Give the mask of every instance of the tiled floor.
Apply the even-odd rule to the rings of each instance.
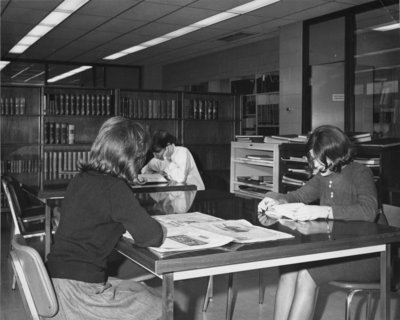
[[[267,320],[272,320],[274,296],[278,277],[277,268],[264,270],[265,294],[264,304],[258,305],[258,272],[243,272],[234,275],[234,290],[235,304],[233,320],[256,320],[260,319]],[[180,320],[220,320],[225,319],[226,293],[227,276],[215,276],[214,297],[206,312],[201,311],[208,278],[202,278],[176,282],[175,300],[184,313],[175,319]],[[1,307],[0,320],[25,320],[29,318],[25,312],[18,290],[11,290],[11,272],[8,260],[9,240],[9,230],[2,228],[1,233]],[[329,320],[344,320],[345,292],[335,291],[327,287],[321,289],[316,313],[314,319]],[[392,307],[391,320],[400,320],[400,295],[392,294]],[[364,312],[365,300],[356,297],[353,310],[356,314],[355,319],[364,319]],[[380,320],[376,300],[374,301],[373,311],[375,315],[375,320]],[[151,285],[159,285],[157,278]]]

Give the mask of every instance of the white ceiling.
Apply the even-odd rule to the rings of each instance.
[[[89,63],[108,63],[101,58],[126,48],[165,34],[223,11],[245,3],[250,0],[92,0],[20,55],[8,54],[9,50],[27,33],[51,11],[60,4],[63,0],[1,0],[1,60],[20,58],[32,60]],[[110,62],[114,64],[134,65],[159,64],[163,65],[188,59],[213,52],[277,36],[279,27],[298,21],[302,21],[372,1],[368,0],[282,0],[277,3],[241,16],[233,18],[175,39]],[[223,41],[218,39],[239,33],[249,33],[247,37],[231,42]]]

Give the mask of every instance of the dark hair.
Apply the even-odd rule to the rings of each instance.
[[[352,160],[352,145],[347,135],[343,131],[336,127],[331,125],[323,125],[316,128],[312,133],[307,143],[306,148],[307,148],[310,167],[313,168],[313,158],[317,159],[324,165],[326,169],[329,169],[334,172],[340,172],[343,166],[351,162]],[[333,163],[329,165],[327,162],[328,157]],[[309,152],[311,149],[314,154],[312,158]]]
[[[153,134],[152,141],[152,152],[158,152],[167,147],[168,145],[173,144],[177,144],[177,140],[176,137],[166,131],[160,130]]]
[[[138,123],[126,118],[116,116],[109,119],[102,125],[96,138],[92,145],[87,163],[79,163],[80,171],[95,170],[101,173],[111,174],[124,180],[129,184],[134,184],[137,180],[137,176],[144,162],[149,145],[149,136],[145,129]]]

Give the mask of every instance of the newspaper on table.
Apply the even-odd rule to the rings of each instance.
[[[197,250],[220,247],[232,242],[241,243],[251,243],[269,241],[290,238],[294,237],[292,235],[262,227],[256,226],[245,220],[226,220],[198,212],[187,213],[152,216],[167,228],[167,236],[165,242],[159,247],[150,247],[151,250],[157,253],[186,251]]]

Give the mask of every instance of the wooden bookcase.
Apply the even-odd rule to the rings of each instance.
[[[24,86],[7,86],[5,85],[1,87],[1,174],[12,174],[19,180],[28,185],[39,186],[39,173],[41,170],[40,144],[41,138],[41,128],[40,124],[41,114],[41,108],[42,88],[38,87]]]
[[[270,72],[265,74],[255,76],[253,92],[241,96],[241,104],[242,126],[241,135],[275,135],[279,134],[279,72]]]
[[[211,181],[210,175],[224,182],[228,190],[229,180],[230,143],[238,132],[240,118],[236,106],[235,96],[230,94],[210,93],[195,93],[175,91],[127,90],[113,89],[79,88],[51,86],[39,87],[30,87],[2,85],[1,106],[1,159],[2,173],[9,173],[28,185],[43,188],[50,187],[65,186],[76,172],[79,159],[87,159],[88,153],[101,125],[110,117],[118,115],[134,119],[145,125],[150,131],[165,130],[175,135],[181,143],[192,151],[207,182]],[[194,110],[193,102],[202,107]]]
[[[62,87],[45,87],[44,92],[42,110],[43,115],[41,119],[42,136],[40,142],[42,165],[42,169],[40,177],[40,187],[45,188],[49,186],[61,186],[66,185],[73,176],[77,170],[77,161],[88,159],[88,154],[92,143],[97,134],[100,127],[106,119],[117,114],[116,105],[115,101],[116,97],[113,90],[68,88]]]
[[[174,91],[148,91],[126,90],[121,90],[118,92],[119,102],[119,115],[136,120],[141,123],[151,132],[159,130],[164,130],[172,134],[181,140],[181,131],[180,120],[182,117],[182,113],[180,105],[180,96],[178,92]]]
[[[239,131],[239,125],[240,119],[238,111],[236,107],[236,97],[230,94],[216,93],[200,93],[182,92],[181,98],[182,112],[181,126],[182,130],[182,144],[189,149],[193,155],[202,174],[206,187],[215,188],[222,188],[228,190],[229,182],[230,145],[235,136]]]
[[[279,143],[263,143],[241,142],[231,142],[231,165],[230,192],[242,196],[256,198],[263,198],[266,192],[271,191],[279,192]]]

